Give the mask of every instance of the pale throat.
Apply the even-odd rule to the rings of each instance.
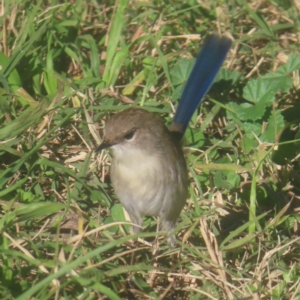
[[[162,172],[163,168],[162,163],[160,157],[156,154],[152,153],[146,149],[144,149],[123,145],[118,144],[111,147],[111,149],[113,156],[113,160],[112,162],[118,171],[119,175],[127,179],[126,181],[134,178],[138,181],[143,180],[146,178],[149,180],[151,176],[157,176],[158,172]]]

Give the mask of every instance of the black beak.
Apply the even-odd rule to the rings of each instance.
[[[103,150],[104,149],[111,147],[112,145],[104,141],[100,144],[100,145],[96,147],[94,151],[97,152],[99,152]]]

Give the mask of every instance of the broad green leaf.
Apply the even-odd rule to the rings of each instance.
[[[240,176],[237,173],[233,172],[228,172],[227,177],[227,181],[230,187],[230,189],[235,189],[239,187],[241,180]]]
[[[248,82],[243,91],[243,97],[253,104],[258,104],[256,103],[262,102],[267,105],[273,102],[276,91],[274,91],[275,84],[271,81],[259,79],[255,80],[252,80]]]
[[[280,91],[285,92],[292,88],[293,86],[293,82],[291,77],[285,74],[283,74],[276,72],[277,73],[272,73],[266,74],[266,75],[261,77],[261,79],[272,84],[273,88],[273,93],[276,93]]]
[[[180,59],[176,65],[170,70],[170,75],[172,83],[174,86],[177,85],[184,85],[188,78],[194,65],[195,61],[196,60],[190,59]]]
[[[239,71],[235,70],[231,70],[223,68],[219,71],[219,72],[216,78],[216,82],[223,80],[228,81],[232,81],[232,83],[235,83],[237,80],[242,79],[244,78],[242,74]]]
[[[230,103],[226,105],[232,110],[232,112],[228,112],[229,117],[233,118],[237,117],[240,121],[251,120],[253,121],[262,118],[265,113],[267,107],[271,105],[275,100],[275,95],[274,86],[273,82],[266,80],[260,79],[256,80],[252,80],[248,83],[244,89],[243,93],[243,97],[251,103],[243,103],[239,105],[235,103]],[[233,111],[234,115],[231,115]]]
[[[126,222],[126,219],[124,215],[123,206],[119,203],[118,203],[114,205],[113,206],[111,210],[111,214],[113,218],[117,221],[122,221]]]
[[[262,127],[261,123],[257,122],[257,123],[244,122],[242,127],[244,134],[244,136],[250,137],[252,140],[254,137],[254,135],[259,136],[261,135],[262,131]]]
[[[220,188],[224,188],[229,190],[234,189],[238,187],[240,183],[240,176],[234,172],[218,171],[215,173],[214,180],[215,186]],[[222,166],[222,164],[219,165]]]
[[[254,121],[262,118],[265,113],[267,107],[266,103],[262,102],[257,103],[259,104],[253,105],[252,105],[248,103],[242,103],[238,108],[236,111],[237,112],[237,116],[241,121],[250,120]],[[266,95],[266,100],[270,102],[273,102],[275,98],[273,95]]]

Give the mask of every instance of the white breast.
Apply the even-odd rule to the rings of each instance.
[[[116,193],[119,199],[128,212],[132,206],[142,215],[158,216],[166,194],[164,186],[165,181],[165,174],[166,170],[163,170],[163,167],[158,157],[146,151],[138,149],[133,149],[133,147],[124,147],[117,145],[113,147],[113,159],[111,173],[112,182]]]
[[[118,198],[131,217],[138,219],[142,216],[160,216],[166,230],[170,231],[173,227],[185,203],[187,195],[187,175],[184,168],[183,172],[179,172],[180,167],[179,162],[170,161],[168,157],[163,156],[159,153],[154,154],[144,150],[133,147],[127,147],[120,144],[112,147],[113,157],[111,169],[111,180]]]

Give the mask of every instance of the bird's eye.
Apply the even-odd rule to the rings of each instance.
[[[128,132],[124,137],[126,140],[130,140],[134,137],[135,133],[134,129],[133,131]]]

